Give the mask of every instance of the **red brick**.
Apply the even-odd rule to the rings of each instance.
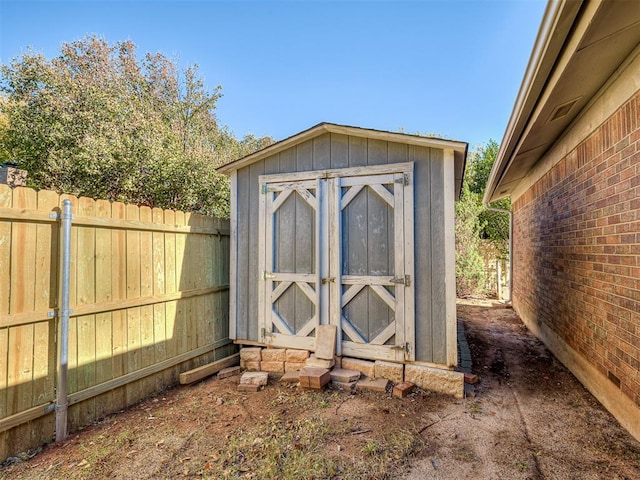
[[[621,391],[632,399],[640,397],[640,386],[628,372],[640,375],[640,322],[636,313],[640,308],[640,246],[640,199],[640,123],[637,116],[640,94],[636,93],[632,98],[513,203],[514,219],[514,306],[521,312],[535,312],[535,317],[558,335],[604,375],[612,370],[619,379]]]
[[[415,384],[408,382],[404,382],[398,384],[393,387],[393,395],[401,398],[405,397],[413,391],[415,387]]]
[[[319,367],[305,367],[300,370],[299,377],[300,387],[321,390],[330,380],[330,371],[327,369]]]
[[[465,372],[464,375],[464,382],[468,384],[473,385],[477,383],[478,379],[477,375],[472,373],[469,373]]]

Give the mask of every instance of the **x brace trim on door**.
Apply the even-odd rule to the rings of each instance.
[[[261,192],[260,239],[265,235],[272,239],[264,242],[259,253],[261,271],[268,272],[260,286],[260,306],[259,321],[261,325],[271,324],[276,329],[261,340],[275,345],[308,348],[314,337],[308,337],[319,323],[334,323],[338,325],[339,337],[344,333],[344,354],[353,354],[361,357],[397,360],[412,359],[408,353],[414,349],[413,286],[410,279],[413,274],[413,212],[412,163],[397,164],[285,174],[264,175],[259,178]],[[346,209],[365,189],[375,196],[366,198],[379,198],[393,216],[389,239],[394,253],[395,275],[341,275],[341,218]],[[269,249],[275,247],[273,220],[275,214],[294,193],[312,208],[316,234],[316,254],[315,271],[306,274],[280,273],[263,261],[275,258]],[[352,322],[341,313],[343,309],[364,289],[381,300],[380,304],[389,308],[390,322],[377,325],[375,337],[367,339]],[[298,330],[296,334],[274,307],[284,293],[295,286],[309,300],[316,314],[300,327],[301,318],[296,320]],[[305,226],[295,225],[293,232]],[[335,305],[328,308],[329,300]]]

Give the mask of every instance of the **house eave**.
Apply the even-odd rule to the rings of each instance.
[[[500,147],[497,158],[489,177],[483,200],[488,203],[510,196],[535,165],[563,136],[570,127],[599,95],[611,76],[618,70],[637,45],[640,37],[640,10],[634,2],[551,0],[547,6],[528,66]],[[563,106],[567,106],[568,113],[557,117],[555,113]]]

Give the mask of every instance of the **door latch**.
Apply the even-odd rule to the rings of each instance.
[[[323,277],[321,280],[321,282],[323,285],[329,283],[335,283],[335,277]]]
[[[410,345],[408,342],[402,345],[396,345],[389,347],[393,350],[400,350],[404,351],[407,355],[410,353]]]

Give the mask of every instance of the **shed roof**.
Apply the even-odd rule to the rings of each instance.
[[[534,166],[554,145],[561,138],[573,121],[577,119],[603,91],[609,80],[628,58],[638,54],[640,35],[640,9],[637,1],[601,1],[549,0],[521,87],[505,132],[497,158],[490,174],[484,196],[484,202],[491,202],[512,194],[520,182]]]
[[[467,155],[468,144],[464,142],[400,133],[369,129],[323,122],[288,138],[277,142],[258,151],[236,160],[218,168],[219,172],[227,174],[242,168],[306,141],[327,133],[333,133],[400,143],[404,144],[443,149],[450,149],[454,151],[456,194],[456,198],[459,198]]]

